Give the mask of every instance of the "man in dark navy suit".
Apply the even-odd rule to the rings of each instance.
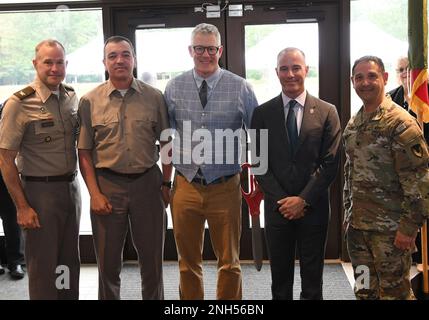
[[[337,174],[341,136],[340,122],[335,106],[313,96],[305,90],[305,78],[308,72],[304,53],[298,48],[286,48],[278,54],[276,71],[282,87],[282,94],[260,106],[254,111],[251,128],[256,129],[268,129],[268,169],[266,173],[256,177],[265,195],[265,230],[271,267],[273,299],[293,299],[293,285],[296,247],[298,249],[302,284],[300,299],[323,299],[322,290],[322,278],[329,217],[330,216],[329,187]],[[259,134],[257,134],[257,150],[259,150]]]

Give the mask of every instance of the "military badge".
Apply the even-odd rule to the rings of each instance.
[[[423,157],[423,150],[421,145],[420,144],[416,144],[411,147],[411,149],[413,153],[416,157],[421,158]]]

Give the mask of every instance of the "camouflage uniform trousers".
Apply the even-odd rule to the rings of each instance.
[[[368,300],[382,299],[391,300],[395,299],[404,300],[414,300],[415,298],[411,289],[410,276],[409,276],[411,264],[411,250],[402,251],[394,246],[395,232],[366,231],[355,229],[350,226],[347,231],[346,237],[348,250],[354,272],[355,282],[354,291],[357,299]]]

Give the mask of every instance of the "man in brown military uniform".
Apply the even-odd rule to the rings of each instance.
[[[164,180],[158,165],[158,152],[155,142],[160,139],[161,131],[168,128],[167,110],[161,92],[154,88],[134,78],[132,73],[135,65],[135,53],[131,42],[126,38],[115,36],[106,40],[104,52],[104,63],[110,79],[84,96],[80,101],[79,114],[81,121],[81,129],[78,141],[80,167],[91,197],[91,218],[95,248],[99,270],[99,299],[120,299],[120,273],[122,265],[122,253],[127,232],[130,225],[132,239],[137,252],[142,278],[142,299],[163,299],[162,265],[165,224],[165,212],[164,201],[168,204],[171,170],[171,166],[163,165]]]
[[[7,102],[4,108],[0,125],[0,155],[2,175],[17,209],[18,224],[23,227],[26,246],[25,251],[26,262],[28,270],[30,299],[78,299],[79,291],[79,274],[80,264],[78,242],[81,204],[79,182],[75,179],[77,162],[76,151],[76,136],[78,128],[77,115],[77,98],[72,88],[61,84],[65,76],[66,63],[64,47],[57,40],[45,40],[37,45],[33,64],[37,74],[35,80],[27,87],[15,93]]]
[[[410,287],[409,275],[411,263],[411,256],[417,232],[428,212],[426,202],[427,189],[429,185],[428,175],[428,150],[422,133],[415,119],[385,95],[384,90],[388,75],[380,58],[366,55],[355,62],[352,71],[352,81],[356,92],[363,101],[363,106],[357,114],[351,118],[344,132],[345,147],[346,155],[344,196],[346,233],[348,250],[355,273],[355,293],[358,299],[415,299]]]

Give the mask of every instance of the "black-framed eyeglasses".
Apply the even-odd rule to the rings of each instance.
[[[397,73],[401,73],[405,71],[407,71],[408,67],[401,67],[397,69],[396,70]]]
[[[221,47],[211,46],[200,46],[196,45],[198,46],[192,46],[193,49],[196,54],[201,55],[207,50],[207,53],[210,55],[216,55],[218,52],[220,48]]]

